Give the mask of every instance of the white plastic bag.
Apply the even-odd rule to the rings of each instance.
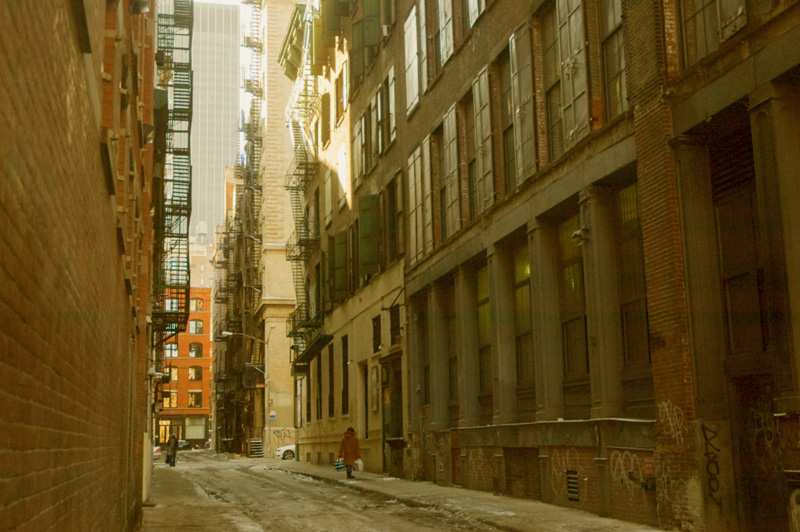
[[[359,472],[363,471],[364,465],[363,466],[363,461],[359,458],[355,460],[353,467],[353,471],[358,472]]]

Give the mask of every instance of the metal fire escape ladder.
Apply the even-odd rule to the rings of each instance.
[[[191,53],[193,22],[193,0],[157,0],[157,62],[159,86],[166,91],[169,100],[163,178],[154,183],[155,226],[154,263],[156,269],[153,298],[153,346],[161,352],[165,341],[185,329],[189,313],[190,268],[189,263],[189,222],[191,211],[191,154],[190,150],[193,94]],[[157,356],[157,364],[161,364],[161,356]]]
[[[306,7],[303,17],[302,58],[289,103],[286,110],[287,124],[290,130],[294,153],[293,160],[286,174],[285,186],[290,194],[290,201],[294,222],[294,233],[286,243],[286,257],[292,264],[293,281],[295,286],[296,308],[287,319],[287,335],[292,337],[295,345],[294,354],[303,353],[314,330],[320,327],[318,316],[310,316],[305,279],[306,261],[319,244],[319,236],[316,232],[315,225],[310,223],[306,213],[304,197],[306,185],[312,178],[317,168],[317,162],[309,148],[306,133],[310,121],[317,112],[319,97],[316,88],[315,78],[310,65],[310,47],[312,35],[313,20],[316,14],[312,8]]]

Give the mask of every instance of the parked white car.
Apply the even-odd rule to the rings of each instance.
[[[280,458],[284,460],[290,460],[294,458],[296,454],[296,445],[294,444],[278,447],[275,452],[275,457]]]

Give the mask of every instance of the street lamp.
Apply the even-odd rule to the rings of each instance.
[[[247,363],[246,367],[253,367],[264,375],[265,392],[264,395],[264,417],[265,423],[264,427],[265,434],[263,435],[267,442],[267,451],[271,451],[271,428],[269,408],[270,398],[270,380],[269,375],[270,371],[269,360],[269,343],[272,331],[276,328],[276,324],[270,324],[269,331],[265,340],[241,332],[221,331],[218,337],[229,338],[235,336],[241,336],[261,343],[265,345],[264,362],[264,370],[256,364]]]

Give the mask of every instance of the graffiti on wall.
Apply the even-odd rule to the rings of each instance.
[[[270,437],[273,448],[276,448],[291,444],[295,442],[295,429],[291,428],[275,428],[270,430]]]
[[[634,453],[627,450],[624,451],[614,450],[611,455],[609,460],[610,468],[610,475],[612,480],[621,484],[627,490],[629,499],[633,499],[635,495],[644,496],[645,494],[643,483],[644,472],[638,456]]]
[[[751,408],[748,418],[750,443],[754,455],[757,468],[756,472],[761,480],[768,480],[780,473],[777,465],[781,462],[782,448],[781,439],[772,413],[763,409]]]
[[[667,435],[672,439],[674,443],[681,445],[684,443],[684,436],[688,431],[685,415],[681,408],[670,401],[665,401],[659,404],[658,410],[659,420],[665,427]]]
[[[476,448],[470,448],[468,452],[467,459],[473,482],[482,487],[486,485],[486,481],[484,468],[488,461],[484,459],[483,448],[478,447]]]
[[[706,486],[708,494],[712,501],[722,510],[722,500],[720,492],[721,488],[719,477],[720,473],[719,456],[721,449],[718,444],[719,427],[713,426],[709,423],[703,423],[701,427],[704,444],[705,470],[707,476],[706,481]]]
[[[674,477],[668,465],[663,460],[658,463],[656,470],[656,510],[659,520],[670,520],[674,518],[680,518],[686,507],[684,503],[687,484],[685,480]]]

